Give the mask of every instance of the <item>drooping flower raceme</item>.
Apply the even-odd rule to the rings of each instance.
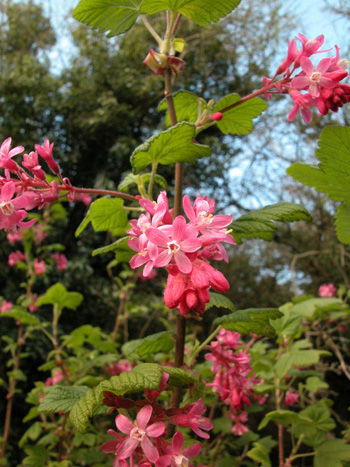
[[[214,392],[218,393],[223,403],[228,405],[230,408],[228,415],[235,423],[232,430],[236,435],[242,435],[247,431],[242,423],[248,420],[244,411],[245,407],[250,405],[250,397],[254,390],[254,385],[258,384],[259,380],[254,377],[254,374],[250,375],[252,369],[249,363],[250,359],[249,353],[239,348],[243,345],[240,339],[240,334],[223,329],[218,333],[217,340],[211,341],[210,352],[205,355],[206,360],[213,362],[212,371],[215,375],[213,383],[207,383],[207,386],[211,386]]]
[[[303,120],[307,123],[311,122],[312,116],[311,107],[317,107],[320,114],[325,115],[330,111],[337,112],[339,108],[345,104],[350,102],[350,84],[339,83],[348,76],[347,67],[349,62],[339,57],[339,47],[335,45],[336,55],[326,58],[321,59],[315,68],[310,58],[311,56],[322,52],[327,52],[330,50],[319,50],[325,40],[323,34],[313,40],[309,40],[304,35],[300,34],[296,38],[301,44],[302,48],[299,51],[295,40],[289,41],[287,56],[277,69],[275,75],[272,79],[264,77],[263,86],[268,86],[268,90],[265,94],[266,98],[271,98],[273,92],[289,94],[294,103],[294,107],[289,114],[288,119],[290,121],[294,119],[300,110]],[[277,76],[283,73],[284,78],[279,81],[274,81]],[[293,73],[302,68],[297,75]]]
[[[156,203],[146,199],[140,199],[140,205],[148,212],[137,219],[130,222],[132,229],[127,232],[133,237],[128,241],[129,247],[138,253],[130,261],[131,268],[136,268],[144,265],[143,276],[146,277],[150,275],[154,267],[166,267],[169,274],[164,296],[165,303],[170,308],[178,308],[183,315],[187,314],[191,309],[198,313],[204,313],[205,304],[209,302],[209,291],[211,287],[220,292],[226,292],[230,286],[224,276],[210,265],[210,259],[228,261],[228,255],[222,243],[236,244],[234,239],[227,229],[233,220],[231,215],[212,215],[215,208],[215,201],[206,197],[198,196],[192,206],[188,196],[184,196],[183,201],[184,210],[189,222],[181,215],[173,218],[172,212],[169,208],[166,192],[161,192]]]
[[[35,144],[35,151],[23,155],[22,164],[18,164],[13,158],[24,151],[24,147],[20,146],[11,149],[12,138],[7,138],[0,147],[0,168],[4,169],[4,176],[0,176],[0,228],[11,234],[9,241],[15,241],[17,229],[27,229],[36,223],[36,219],[25,221],[29,211],[37,207],[42,208],[47,203],[55,202],[62,196],[67,196],[70,202],[79,200],[87,204],[92,201],[85,193],[81,194],[72,186],[67,178],[62,179],[60,167],[53,157],[53,144],[46,140],[42,146]],[[47,176],[40,162],[40,157],[53,174],[59,177],[61,185],[55,180],[49,183]],[[47,234],[42,231],[41,240]],[[65,193],[60,194],[61,190]],[[39,241],[39,235],[36,240]]]

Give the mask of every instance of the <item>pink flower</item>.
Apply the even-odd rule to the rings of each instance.
[[[296,59],[298,52],[297,46],[295,40],[289,41],[287,57],[279,66],[276,72],[276,76],[286,71],[294,61]]]
[[[124,372],[128,372],[132,370],[132,366],[127,360],[116,363],[106,365],[105,370],[108,373],[112,376],[119,375]]]
[[[333,75],[333,79],[327,76],[327,71],[331,64],[332,60],[331,58],[325,58],[321,60],[315,70],[311,61],[309,58],[303,57],[301,60],[301,66],[304,73],[295,77],[291,83],[292,87],[299,89],[308,89],[311,96],[316,98],[320,96],[321,88],[331,89],[337,86],[340,80],[347,76],[347,72],[342,70],[340,74],[336,75]]]
[[[210,301],[209,289],[212,287],[219,292],[227,292],[229,288],[229,284],[224,276],[210,265],[202,260],[196,259],[192,264],[192,271],[188,274],[183,274],[176,265],[169,265],[167,269],[169,273],[166,288],[164,294],[164,300],[166,305],[171,309],[178,308],[183,315],[187,314],[191,308],[196,313],[202,314],[205,310],[205,304]]]
[[[10,243],[13,243],[22,241],[23,235],[23,230],[22,232],[19,228],[17,231],[13,233],[9,233],[7,234],[7,238]]]
[[[184,438],[181,432],[176,432],[173,437],[172,444],[167,446],[165,449],[165,455],[160,457],[156,462],[156,467],[193,467],[193,465],[187,460],[196,457],[200,453],[201,449],[201,443],[197,443],[182,450],[184,442]]]
[[[44,159],[51,170],[55,175],[59,175],[61,171],[60,170],[59,166],[52,156],[52,152],[54,144],[52,142],[50,146],[50,144],[49,140],[45,140],[43,145],[41,146],[37,144],[35,145],[35,149],[40,156]]]
[[[212,430],[213,425],[210,419],[203,416],[206,410],[205,406],[202,399],[199,399],[199,401],[188,405],[182,409],[177,409],[178,414],[175,415],[170,418],[171,423],[179,426],[191,428],[199,437],[206,439],[210,438],[209,434],[204,431]]]
[[[297,115],[300,110],[305,123],[309,123],[312,119],[312,113],[310,107],[315,105],[315,101],[310,94],[302,94],[295,89],[290,89],[289,93],[292,98],[295,105],[289,114],[288,121],[292,121]]]
[[[35,292],[31,297],[32,302],[31,303],[28,307],[29,311],[33,313],[39,309],[39,307],[35,305],[38,300],[38,296]]]
[[[180,271],[185,274],[191,273],[192,267],[192,262],[185,253],[193,253],[201,248],[201,241],[196,238],[198,234],[195,228],[190,225],[187,225],[184,217],[178,216],[174,221],[173,225],[168,229],[166,233],[162,230],[151,227],[146,231],[146,235],[149,240],[156,245],[164,249],[156,258],[154,262],[156,267],[164,267],[174,260]]]
[[[38,155],[37,153],[32,151],[28,154],[24,154],[23,159],[22,165],[33,173],[35,177],[41,180],[46,180],[46,175],[39,164],[38,159]]]
[[[26,193],[13,199],[13,197],[16,191],[16,187],[14,182],[10,181],[5,183],[1,188],[0,201],[0,229],[2,228],[9,232],[15,232],[17,227],[24,229],[31,227],[35,223],[37,219],[26,222],[22,222],[27,216],[27,212],[21,208],[28,208],[28,204],[31,203],[31,198]]]
[[[45,273],[46,267],[45,261],[39,261],[36,257],[34,260],[34,268],[37,275],[40,275]]]
[[[2,302],[0,310],[1,313],[4,313],[11,310],[13,306],[14,305],[10,302],[4,299]]]
[[[337,288],[331,283],[327,284],[324,284],[319,287],[318,293],[320,297],[335,297],[336,295]]]
[[[0,148],[0,168],[6,169],[12,172],[16,172],[20,169],[16,162],[12,161],[11,158],[20,153],[24,151],[24,147],[21,146],[10,149],[11,147],[12,138],[7,138],[2,144]]]
[[[151,405],[147,405],[138,412],[135,424],[129,419],[123,415],[118,415],[115,420],[116,426],[120,431],[128,436],[121,441],[117,448],[115,460],[120,461],[132,456],[137,447],[141,444],[141,447],[147,459],[151,462],[155,462],[159,458],[159,454],[157,450],[151,442],[149,438],[157,438],[163,435],[165,428],[164,423],[158,422],[147,426],[152,414],[153,409]]]
[[[302,50],[298,54],[295,60],[295,67],[300,67],[300,62],[303,57],[309,57],[316,53],[320,53],[329,51],[331,49],[319,51],[319,49],[322,45],[324,41],[324,35],[318,35],[315,39],[311,40],[307,39],[303,34],[299,33],[298,37],[295,38],[302,43]]]
[[[61,381],[65,378],[65,375],[61,368],[55,368],[57,369],[53,370],[53,374],[52,377],[47,378],[44,384],[46,385],[44,386],[51,386],[55,385]]]
[[[299,394],[294,392],[290,390],[288,390],[285,395],[285,401],[286,405],[291,406],[298,402],[299,400]]]
[[[51,257],[55,260],[56,266],[59,270],[63,271],[67,268],[68,262],[68,261],[65,255],[64,254],[60,254],[56,252],[56,253],[51,254]]]
[[[232,428],[232,432],[237,436],[241,436],[245,434],[248,430],[248,426],[244,425],[248,420],[248,416],[247,412],[244,412],[238,413],[231,409],[229,412],[228,416],[234,423],[233,427]]]
[[[46,227],[42,224],[37,224],[34,229],[34,233],[35,243],[37,246],[41,244],[43,240],[47,237],[48,233],[47,234]]]
[[[9,266],[13,267],[14,266],[19,262],[25,262],[27,259],[27,254],[22,252],[18,250],[17,251],[10,253],[9,257],[8,258],[8,262]]]

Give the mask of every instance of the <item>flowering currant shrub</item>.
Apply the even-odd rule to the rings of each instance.
[[[254,120],[268,107],[266,102],[276,94],[288,94],[294,103],[287,120],[294,120],[300,111],[305,124],[312,120],[314,111],[322,115],[337,111],[350,100],[350,85],[346,84],[348,62],[340,58],[339,51],[316,62],[324,42],[323,34],[311,41],[302,34],[289,42],[286,59],[280,64],[272,78],[265,77],[261,88],[246,96],[231,94],[209,102],[185,90],[174,93],[174,78],[187,66],[180,55],[187,42],[177,36],[180,21],[191,21],[205,27],[238,8],[239,0],[226,0],[209,6],[207,0],[141,0],[134,2],[80,0],[73,17],[112,36],[128,31],[139,16],[159,48],[145,53],[144,64],[164,82],[164,98],[157,110],[166,111],[165,128],[136,148],[131,156],[132,172],[125,175],[117,191],[74,186],[62,172],[48,139],[27,154],[22,146],[12,147],[11,136],[0,146],[0,227],[6,231],[9,242],[30,242],[30,247],[10,253],[8,265],[25,269],[29,278],[26,293],[14,306],[5,296],[1,303],[1,319],[12,318],[19,327],[17,342],[8,342],[14,371],[9,373],[7,408],[0,461],[6,466],[12,407],[20,374],[21,349],[27,339],[40,331],[52,346],[40,371],[50,372],[37,381],[26,399],[33,406],[23,421],[33,423],[23,435],[19,444],[26,454],[22,465],[60,467],[112,465],[116,467],[201,467],[297,465],[299,459],[311,457],[315,466],[341,465],[350,460],[350,449],[330,413],[331,400],[324,396],[326,389],[324,359],[336,356],[339,371],[348,372],[342,354],[342,335],[349,313],[346,293],[330,284],[321,285],[318,298],[301,297],[280,307],[238,310],[227,296],[229,281],[218,268],[220,260],[229,263],[233,251],[244,238],[272,239],[277,222],[312,221],[307,209],[293,203],[280,203],[248,213],[234,220],[232,215],[216,213],[215,200],[200,192],[194,196],[184,195],[183,176],[186,165],[211,155],[211,148],[196,141],[199,134],[214,126],[224,134],[242,135],[251,132]],[[113,243],[92,252],[96,255],[113,251],[116,258],[108,265],[109,271],[123,263],[125,267],[117,277],[119,305],[114,328],[110,335],[86,322],[66,336],[58,325],[62,314],[78,308],[84,298],[78,292],[70,292],[59,282],[37,297],[33,282],[55,268],[63,274],[69,263],[57,247],[44,256],[39,251],[54,219],[50,217],[50,208],[63,201],[84,203],[90,207],[76,232],[77,237],[91,224],[93,229],[117,237]],[[337,224],[339,240],[349,244],[347,179],[338,191],[331,151],[338,140],[336,164],[340,172],[348,163],[349,129],[336,127],[323,131],[318,156],[322,164],[317,168],[295,164],[289,169],[292,176],[341,202]],[[139,339],[128,340],[127,316],[149,314]],[[140,279],[162,287],[162,295],[141,301],[136,283]],[[219,312],[207,337],[196,330],[207,310]],[[167,181],[157,172],[162,165],[175,166],[174,189],[166,191]],[[144,336],[154,319],[150,311],[155,310],[163,330]],[[165,25],[162,38],[152,25],[159,12]],[[51,321],[35,315],[49,306],[53,307]],[[329,336],[323,330],[332,323]],[[315,348],[321,339],[323,348]]]

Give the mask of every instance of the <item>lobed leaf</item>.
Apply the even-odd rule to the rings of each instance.
[[[28,312],[20,307],[14,306],[11,311],[3,312],[5,313],[0,313],[0,318],[12,318],[18,321],[22,324],[33,325],[38,325],[40,324],[40,320],[35,316],[31,313]]]
[[[345,203],[339,206],[336,215],[336,228],[338,239],[345,244],[350,244],[350,237],[349,233],[350,221],[350,150],[350,128],[340,127],[328,127],[322,130],[319,142],[319,148],[315,151],[320,162],[318,166],[314,167],[306,164],[293,164],[286,172],[297,181],[314,188],[318,191],[327,194],[328,197],[334,201],[339,201]]]
[[[128,223],[128,218],[124,208],[124,201],[119,198],[112,198],[104,197],[95,201],[91,204],[88,212],[76,231],[75,235],[79,236],[86,227],[91,222],[95,232],[106,231],[112,231],[115,229],[126,227]]]
[[[139,15],[139,11],[142,0],[81,0],[80,2],[73,12],[73,17],[77,20],[86,24],[103,32],[109,31],[106,37],[112,37],[127,32],[133,25]]]
[[[119,239],[111,244],[106,246],[104,246],[94,250],[91,255],[94,256],[123,248],[124,250],[125,242],[127,246],[127,240],[132,237],[128,236]],[[128,247],[130,251],[131,253],[131,249]]]
[[[214,2],[211,0],[143,0],[140,12],[143,14],[154,14],[166,10],[171,10],[182,14],[197,24],[202,26],[206,26],[213,22],[216,22],[234,10],[239,4],[241,0],[217,0]]]
[[[230,226],[233,236],[237,243],[241,243],[241,238],[260,238],[269,241],[273,240],[273,234],[277,229],[276,224],[272,221],[283,222],[290,222],[302,220],[311,221],[312,219],[307,210],[302,206],[292,203],[285,202],[267,206],[261,209],[249,212],[234,221]]]
[[[223,119],[216,123],[221,132],[225,134],[244,135],[251,133],[253,126],[253,119],[259,116],[267,107],[267,103],[261,99],[256,97],[240,104],[233,108],[223,113]],[[219,112],[223,109],[239,101],[241,97],[237,94],[230,94],[219,101],[214,107],[213,112]]]
[[[214,306],[218,308],[224,308],[228,309],[232,311],[235,311],[235,307],[231,300],[227,297],[224,295],[212,292],[210,294],[210,300],[208,304],[207,302],[205,309],[207,310],[212,307]]]
[[[232,331],[236,331],[242,334],[249,334],[252,332],[259,335],[263,335],[269,337],[274,337],[275,332],[269,321],[272,319],[280,318],[282,314],[279,310],[271,308],[264,308],[260,309],[253,309],[239,310],[231,314],[214,319],[214,324],[223,326],[226,329]]]
[[[147,173],[140,175],[135,175],[131,173],[128,173],[118,187],[118,191],[121,191],[128,192],[129,187],[134,184],[139,185],[137,186],[142,186],[149,182],[151,177],[151,173]],[[167,183],[164,177],[161,176],[157,174],[155,176],[155,182],[163,188],[166,189],[167,187]]]
[[[182,90],[173,94],[173,98],[175,107],[176,114],[178,122],[186,121],[189,122],[196,122],[198,117],[198,110],[199,102],[200,98],[194,94],[188,91],[182,91]],[[160,103],[158,107],[158,112],[166,110],[166,125],[171,127],[171,124],[166,99],[163,99]],[[203,111],[206,105],[202,99],[201,110]]]
[[[86,386],[68,386],[56,385],[51,387],[40,404],[38,408],[39,412],[44,413],[42,412],[48,413],[52,412],[56,413],[61,411],[64,413],[69,412],[72,408],[86,393],[90,389]]]
[[[167,165],[174,164],[177,162],[182,162],[195,163],[196,159],[210,156],[212,150],[207,146],[192,142],[195,134],[195,125],[191,123],[186,123],[182,122],[169,129],[155,135],[137,148],[136,148],[131,157],[131,163],[135,174],[148,165],[153,163]]]
[[[331,439],[333,440],[328,440],[316,447],[315,452],[314,463],[314,467],[344,467],[344,461],[350,461],[350,447],[344,439]]]
[[[37,307],[46,304],[58,305],[60,309],[67,308],[74,310],[80,305],[83,299],[83,295],[77,292],[68,292],[62,283],[57,283],[49,288],[45,294],[40,296],[36,303]]]

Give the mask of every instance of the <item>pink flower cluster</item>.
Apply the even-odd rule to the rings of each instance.
[[[52,203],[60,198],[58,197],[68,195],[69,202],[80,199],[85,203],[89,202],[87,198],[76,192],[67,178],[62,178],[61,172],[58,164],[52,156],[53,144],[46,140],[42,146],[35,144],[35,151],[23,155],[22,167],[12,159],[24,151],[24,147],[20,146],[11,149],[11,138],[7,138],[2,144],[0,148],[0,168],[4,169],[5,177],[0,176],[0,228],[13,235],[12,241],[16,241],[17,237],[15,235],[18,228],[26,229],[35,224],[36,220],[24,221],[28,214],[27,212],[37,207],[40,209],[47,203]],[[39,156],[43,159],[52,173],[60,178],[61,186],[56,181],[48,182],[46,174],[39,163]],[[45,232],[38,232],[38,238],[45,236]],[[61,196],[59,191],[64,191],[67,193]]]
[[[138,220],[130,220],[132,229],[127,232],[132,238],[128,240],[129,247],[138,253],[130,260],[130,265],[133,269],[144,265],[143,276],[147,277],[151,274],[153,267],[166,267],[169,274],[164,296],[165,304],[172,309],[177,307],[184,316],[192,309],[195,313],[203,313],[210,298],[209,293],[210,286],[220,292],[227,292],[229,285],[224,276],[209,264],[209,259],[228,261],[228,255],[221,242],[235,244],[233,237],[226,228],[232,223],[232,215],[213,215],[215,204],[214,200],[199,196],[192,205],[187,194],[183,199],[183,207],[189,222],[182,216],[177,216],[174,220],[172,210],[169,210],[166,192],[161,192],[156,203],[144,198],[139,199],[140,205],[148,212],[141,215]]]
[[[318,293],[320,297],[335,297],[336,295],[337,288],[331,283],[327,284],[324,284],[319,287]]]
[[[249,429],[242,423],[247,421],[247,415],[244,415],[244,408],[251,404],[249,397],[254,391],[254,386],[260,382],[258,379],[254,378],[254,374],[249,376],[252,370],[249,363],[250,359],[250,354],[239,348],[243,345],[240,339],[240,334],[222,329],[219,333],[216,340],[211,342],[210,352],[205,355],[206,360],[213,362],[212,371],[215,375],[213,383],[207,383],[207,385],[212,387],[213,391],[218,393],[223,403],[230,406],[230,410],[228,416],[236,423],[231,430],[237,435],[242,435]]]
[[[210,430],[213,426],[210,420],[202,415],[206,409],[203,403],[202,399],[181,409],[169,409],[164,412],[162,407],[154,401],[162,390],[166,389],[167,382],[169,375],[164,373],[168,377],[162,380],[159,392],[153,390],[148,404],[143,401],[136,401],[126,400],[119,396],[108,393],[109,397],[103,402],[113,406],[113,398],[117,407],[129,408],[142,406],[137,415],[135,423],[123,415],[118,415],[115,420],[116,425],[119,431],[126,435],[125,437],[113,430],[107,431],[116,439],[105,443],[100,447],[105,453],[115,453],[114,465],[121,467],[135,466],[140,467],[194,467],[188,460],[198,455],[201,449],[201,443],[197,443],[183,450],[184,439],[182,433],[176,431],[171,443],[165,439],[166,433],[166,421],[176,425],[190,428],[199,436],[206,439],[210,437],[204,430]],[[126,460],[130,458],[130,465]]]
[[[295,40],[289,41],[288,51],[286,59],[281,63],[272,79],[264,78],[263,85],[268,87],[268,90],[275,88],[277,93],[288,93],[293,100],[294,106],[288,117],[289,122],[295,118],[300,110],[302,117],[307,124],[312,120],[312,116],[311,107],[317,107],[320,114],[325,115],[330,111],[337,112],[339,108],[350,101],[350,85],[339,82],[348,76],[347,68],[349,62],[339,57],[339,47],[335,45],[336,53],[334,56],[322,59],[315,68],[309,57],[315,54],[329,51],[327,50],[319,50],[324,41],[324,36],[320,35],[313,40],[308,40],[304,35],[300,34],[295,38],[301,43],[301,49],[297,49],[297,44]],[[285,78],[274,83],[275,77],[283,73]],[[293,73],[300,68],[302,71],[292,77]],[[272,96],[272,92],[267,92],[265,97],[269,98]]]

